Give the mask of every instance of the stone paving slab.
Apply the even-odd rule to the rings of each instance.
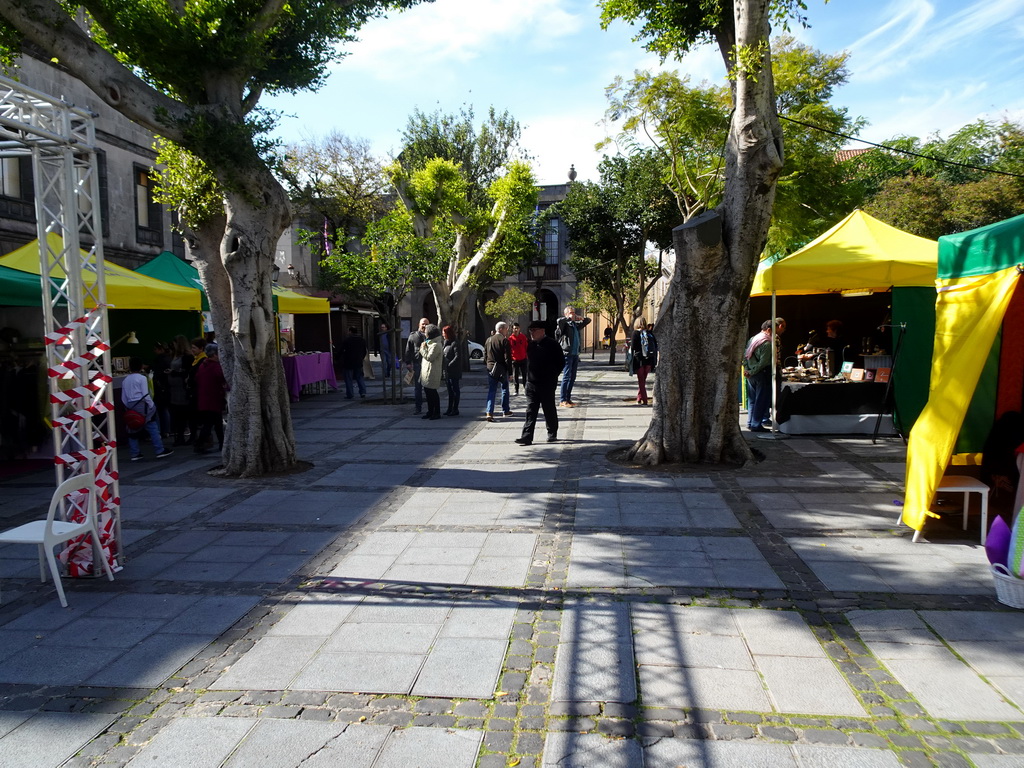
[[[786,536],[786,541],[830,590],[848,592],[881,592],[922,594],[994,595],[994,588],[984,552],[980,546],[966,542],[926,543],[908,547],[909,538],[864,538],[829,536]]]
[[[611,587],[705,586],[720,587],[778,589],[783,584],[750,539],[734,537],[720,539],[707,536],[648,536],[606,533],[596,534],[576,533],[572,543],[568,580],[569,587]]]
[[[479,732],[417,727],[401,730],[379,725],[240,718],[193,718],[176,719],[162,731],[126,765],[135,767],[157,765],[196,768],[330,768],[341,766],[354,768],[473,768],[483,735]]]
[[[523,585],[530,567],[537,538],[532,534],[495,532],[485,533],[454,532],[445,534],[376,532],[367,536],[363,543],[331,570],[329,575],[354,580],[369,579],[389,582],[473,585],[510,587]]]
[[[773,492],[769,493],[750,493],[750,498],[769,521],[778,529],[803,528],[827,531],[841,529],[894,529],[901,509],[892,502],[900,497],[893,493],[862,493],[854,496],[844,493],[828,493]]]
[[[1024,714],[1005,700],[1003,695],[977,675],[980,670],[972,669],[941,643],[945,638],[933,634],[919,614],[913,611],[884,611],[855,611],[848,614],[850,622],[866,645],[933,717],[956,720],[1003,721],[1023,721]],[[929,611],[928,616],[940,626],[944,625],[960,636],[974,632],[961,633],[941,614]],[[975,632],[984,622],[984,617],[975,617]],[[990,681],[997,686],[1002,677]],[[1024,702],[1018,699],[1015,703],[1019,706]],[[1013,652],[1010,645],[1004,652]],[[953,649],[959,650],[954,640]]]
[[[34,713],[0,711],[0,768],[54,768],[73,756],[115,720],[115,716],[108,714],[79,714],[50,712]]]
[[[645,764],[640,744],[633,740],[611,740],[600,734],[582,734],[557,732],[548,734],[545,743],[542,766],[546,768],[594,768],[598,765],[602,768],[635,768]]]
[[[74,595],[69,603],[76,606],[76,610],[63,609],[55,599],[3,626],[0,632],[0,683],[52,685],[157,686],[187,662],[259,601],[255,596],[188,596],[98,594],[94,600],[74,599],[92,597]],[[137,613],[134,607],[145,604]]]
[[[642,504],[638,502],[637,489],[617,491],[613,489],[607,492],[581,491],[577,496],[577,510],[574,524],[576,528],[591,527],[604,529],[631,528],[739,528],[740,524],[722,496],[716,493],[691,491],[644,489]]]
[[[898,768],[901,764],[895,754],[889,750],[840,748],[809,745],[761,744],[738,742],[701,741],[678,739],[663,739],[643,749],[643,764],[645,768],[678,768],[682,766],[702,766],[718,768],[834,768]]]
[[[452,462],[433,472],[431,476],[423,483],[423,487],[434,488],[491,490],[495,488],[508,489],[527,489],[531,492],[548,492],[554,480],[556,468],[547,463],[529,462],[513,465],[491,465],[459,464]]]
[[[477,526],[482,527],[505,526],[521,526],[534,527],[542,525],[548,502],[548,495],[520,490],[498,491],[481,490],[471,491],[417,490],[386,521],[386,525],[435,526]]]
[[[290,610],[253,648],[210,686],[217,690],[257,689],[268,690],[351,691],[476,698],[487,698],[494,693],[516,609],[515,601],[489,600],[472,603],[376,596],[363,598],[340,594],[312,593]]]
[[[252,524],[338,527],[351,525],[368,513],[382,500],[382,491],[361,491],[262,490],[211,518],[210,522],[216,524]]]
[[[659,604],[635,604],[630,612],[624,604],[579,603],[564,611],[552,697],[561,701],[635,701],[637,688],[633,662],[634,658],[644,706],[863,716],[867,713],[801,617],[793,612],[759,612],[714,608],[698,608]]]

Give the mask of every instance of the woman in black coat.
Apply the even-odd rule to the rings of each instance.
[[[650,404],[646,386],[646,381],[649,374],[654,372],[657,362],[657,342],[651,329],[650,331],[643,317],[637,319],[630,343],[630,373],[637,376],[638,384],[637,405],[646,406]]]

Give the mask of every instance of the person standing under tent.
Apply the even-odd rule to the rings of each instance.
[[[139,357],[131,357],[129,361],[129,373],[122,382],[121,399],[126,411],[132,411],[142,416],[144,423],[133,430],[127,421],[130,414],[126,414],[125,423],[127,430],[131,461],[138,461],[143,459],[138,437],[143,430],[148,433],[157,458],[163,458],[172,454],[173,450],[166,448],[162,441],[157,415],[157,409],[150,394],[148,378],[142,373],[143,363]]]
[[[773,342],[772,321],[767,319],[762,325],[760,332],[749,339],[743,356],[743,373],[747,383],[748,397],[748,429],[753,432],[767,432],[766,424],[770,424],[770,413],[772,398],[772,362],[776,346]],[[781,334],[785,327],[784,319],[776,318],[776,334]]]

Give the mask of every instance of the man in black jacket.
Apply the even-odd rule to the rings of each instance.
[[[559,374],[562,370],[565,363],[565,356],[559,343],[546,335],[545,323],[539,321],[533,321],[528,328],[531,340],[527,348],[528,369],[526,387],[527,408],[522,436],[514,441],[521,445],[532,445],[539,409],[543,408],[547,431],[547,442],[557,441],[558,421],[555,393]]]
[[[420,378],[422,362],[420,347],[426,339],[425,330],[429,322],[428,318],[420,318],[417,330],[412,332],[407,340],[404,356],[404,361],[408,370],[412,372],[414,377],[414,398],[415,406],[414,415],[422,414],[423,394],[422,384]]]
[[[346,399],[352,399],[354,395],[353,382],[357,385],[360,397],[365,399],[366,391],[364,379],[363,362],[367,355],[368,350],[366,342],[359,334],[358,329],[354,327],[349,327],[349,335],[341,343],[339,347],[339,356],[344,378],[346,390]]]

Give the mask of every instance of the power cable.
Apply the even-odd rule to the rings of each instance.
[[[919,158],[945,165],[955,166],[967,169],[988,173],[1002,175],[1015,178],[1024,178],[1024,174],[1013,173],[990,168],[981,167],[926,155],[869,141],[845,134],[779,114],[778,118],[842,138],[876,147],[887,151]]]

